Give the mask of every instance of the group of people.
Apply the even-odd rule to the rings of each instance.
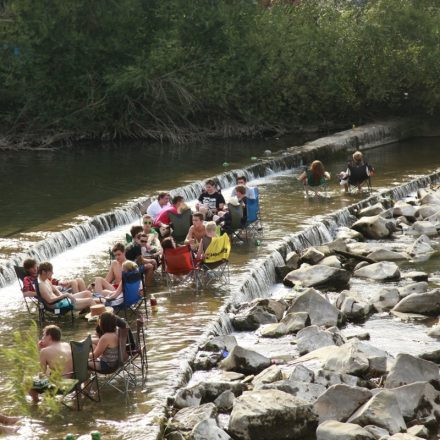
[[[338,178],[341,186],[343,186],[346,193],[348,193],[351,186],[356,187],[358,192],[360,192],[364,183],[368,181],[370,177],[374,175],[374,168],[366,162],[361,151],[356,151],[349,162],[345,171],[339,173]],[[325,169],[323,164],[320,160],[316,160],[311,163],[309,168],[301,174],[298,178],[304,185],[307,197],[309,194],[309,189],[317,193],[318,190],[330,180],[331,176]]]

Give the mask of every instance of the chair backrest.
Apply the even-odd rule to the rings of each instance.
[[[120,366],[124,364],[128,358],[127,347],[128,336],[129,332],[129,328],[127,327],[125,328],[118,328],[118,366]]]
[[[234,231],[241,228],[242,224],[241,222],[243,217],[243,208],[241,205],[235,206],[229,203],[228,204],[228,210],[231,216],[231,227],[232,231]]]
[[[163,255],[165,262],[165,268],[166,272],[175,275],[185,275],[191,272],[195,268],[192,255],[192,252],[189,246],[181,246],[174,249],[164,249]]]
[[[351,164],[348,165],[350,172],[349,182],[352,181],[357,183],[365,180],[369,177],[367,172],[368,166],[366,163],[362,163],[361,165],[357,165]]]
[[[246,203],[247,219],[247,223],[252,223],[258,220],[258,216],[259,208],[258,199],[247,199]]]
[[[24,267],[18,266],[14,266],[14,268],[17,278],[19,282],[20,288],[23,289],[24,283],[24,279],[27,275],[26,271],[25,271]]]
[[[72,351],[73,369],[73,373],[74,377],[78,382],[80,384],[86,381],[89,377],[88,364],[89,354],[92,349],[92,342],[91,337],[89,334],[88,337],[82,341],[70,341],[71,351]]]
[[[142,274],[140,270],[137,270],[129,272],[122,272],[123,294],[124,302],[124,306],[129,307],[138,302],[142,298],[139,294],[142,284]]]
[[[173,230],[172,235],[176,241],[176,242],[180,243],[184,241],[188,233],[189,229],[191,225],[191,221],[192,213],[190,209],[188,209],[183,212],[179,214],[175,214],[169,211],[169,217],[172,224],[172,228]]]
[[[228,234],[224,234],[219,237],[213,237],[209,245],[204,254],[204,263],[216,263],[222,261],[228,260],[229,258],[231,247],[230,240]]]

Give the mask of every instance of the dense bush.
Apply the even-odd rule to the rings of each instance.
[[[94,0],[66,0],[55,2],[48,0],[3,0],[0,18],[1,52],[0,75],[0,129],[12,135],[58,133],[68,136],[146,137],[163,138],[178,141],[194,135],[253,133],[263,129],[329,121],[352,121],[392,114],[434,115],[440,111],[440,6],[436,0],[309,0],[296,3],[274,0],[268,8],[250,0]]]

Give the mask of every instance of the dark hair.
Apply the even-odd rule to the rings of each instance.
[[[193,213],[192,216],[193,217],[195,217],[202,221],[204,220],[204,217],[202,213],[196,212],[197,213]]]
[[[217,184],[216,183],[213,179],[210,179],[206,181],[205,184],[206,185],[210,185],[216,188],[217,188]]]
[[[173,237],[168,237],[164,238],[161,244],[163,249],[174,249],[175,247],[174,241]]]
[[[177,195],[178,196],[174,196],[172,200],[172,204],[175,205],[180,202],[184,201],[184,197],[183,196]]]
[[[167,196],[169,196],[169,193],[165,192],[160,192],[158,195],[158,200],[160,200]]]
[[[40,263],[40,264],[38,267],[38,274],[41,274],[44,270],[44,272],[53,271],[53,267],[51,263],[49,262],[42,262],[44,263]]]
[[[25,259],[23,263],[23,267],[27,273],[28,271],[36,265],[37,265],[37,261],[35,259],[27,258],[29,259]]]
[[[48,336],[50,336],[53,341],[58,342],[61,340],[61,330],[58,326],[54,325],[49,325],[43,328],[43,335]]]
[[[246,178],[243,174],[242,176],[237,176],[236,181],[237,182],[239,180],[243,180],[246,184],[247,180]]]
[[[143,232],[143,227],[139,225],[135,225],[131,227],[130,232],[130,233],[132,237],[133,238],[141,232]]]
[[[120,251],[124,253],[125,252],[125,248],[124,244],[123,244],[119,242],[115,244],[112,249],[112,253],[117,252],[115,251]]]
[[[101,329],[103,333],[111,333],[116,331],[117,324],[116,326],[117,321],[116,317],[113,313],[109,312],[104,312],[100,315],[99,320],[99,324]]]
[[[236,192],[241,194],[246,195],[246,187],[242,185],[237,185],[235,188],[235,190]]]

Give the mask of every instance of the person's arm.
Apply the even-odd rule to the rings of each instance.
[[[308,173],[304,172],[296,179],[303,182],[304,183],[307,178],[307,174]]]
[[[106,281],[110,283],[117,277],[115,277],[114,268],[114,264],[118,264],[116,262],[112,262],[108,272],[105,278]]]
[[[218,211],[222,211],[224,209],[225,203],[226,203],[224,198],[222,194],[220,192],[218,199]]]
[[[155,256],[162,255],[163,251],[160,241],[157,235],[155,235],[152,241],[152,244],[156,251],[153,255]]]
[[[109,344],[106,335],[103,335],[99,340],[93,352],[93,355],[95,360],[101,356],[104,352],[106,348],[107,348]]]
[[[190,244],[194,237],[193,236],[193,231],[194,227],[193,225],[189,227],[188,233],[184,241],[184,244]]]
[[[46,303],[50,305],[51,305],[57,302],[62,299],[66,298],[70,295],[68,294],[61,294],[53,285],[52,287],[52,291],[51,293],[45,283],[39,283],[39,287],[41,296]],[[55,298],[51,296],[54,294]]]
[[[39,358],[40,362],[41,371],[44,373],[47,373],[48,363],[47,358],[47,354],[45,348],[41,349]]]
[[[325,171],[324,173],[324,177],[326,180],[330,180],[331,176],[329,172]]]
[[[203,244],[203,240],[204,239],[200,240],[199,246],[197,251],[197,255],[196,258],[202,260],[204,256]]]
[[[116,299],[122,292],[122,281],[121,281],[118,286],[118,287],[115,292],[108,296],[107,299],[109,301]]]

